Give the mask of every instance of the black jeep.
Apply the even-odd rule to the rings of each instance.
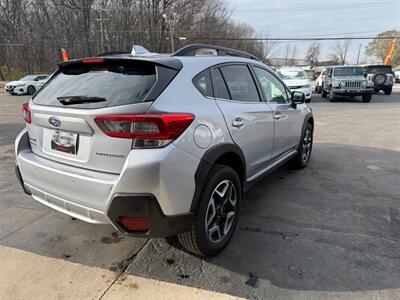
[[[377,93],[382,90],[384,91],[385,95],[389,95],[392,93],[392,89],[394,82],[394,78],[392,68],[390,65],[368,65],[363,67],[364,69],[364,75],[367,80],[374,83],[374,92]]]

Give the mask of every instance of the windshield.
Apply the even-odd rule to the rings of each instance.
[[[34,81],[34,79],[38,76],[34,75],[29,75],[27,76],[22,77],[24,78],[19,79],[19,81]]]
[[[371,67],[367,67],[367,73],[372,74],[382,73],[387,74],[391,74],[392,72],[392,70],[391,66],[369,66]]]
[[[342,68],[335,68],[334,71],[334,76],[363,76],[363,71],[362,67],[344,67]]]
[[[278,74],[281,78],[285,80],[296,79],[308,79],[306,72],[303,70],[280,70],[279,69]]]
[[[104,98],[105,101],[86,102],[69,105],[69,107],[84,108],[96,108],[123,105],[142,102],[156,82],[156,69],[154,63],[135,61],[120,62],[109,62],[90,64],[77,63],[63,68],[39,91],[33,99],[33,102],[37,104],[55,106],[64,106],[57,98],[67,97],[79,97]]]

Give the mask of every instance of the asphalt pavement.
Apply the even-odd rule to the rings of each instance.
[[[29,97],[0,95],[0,252],[8,255],[7,265],[0,262],[0,295],[6,295],[12,286],[24,285],[24,292],[34,291],[43,282],[35,277],[35,269],[48,264],[47,274],[55,280],[60,276],[57,267],[68,263],[98,270],[100,275],[95,280],[101,288],[86,297],[98,299],[109,296],[125,276],[158,283],[177,284],[175,293],[185,286],[199,288],[192,291],[212,291],[252,299],[329,298],[400,299],[400,90],[396,88],[392,96],[374,95],[371,103],[362,103],[360,99],[344,98],[333,104],[315,94],[311,103],[315,116],[315,137],[312,158],[308,169],[294,171],[285,166],[262,180],[245,195],[237,230],[229,246],[218,257],[204,260],[184,252],[172,241],[167,242],[163,239],[147,240],[125,237],[109,226],[92,225],[70,218],[36,203],[21,190],[14,174],[14,138],[24,125],[21,115],[21,105]],[[95,289],[92,276],[79,279],[79,283],[88,289]],[[60,286],[59,291],[73,290],[76,286],[66,283]],[[137,287],[125,291],[125,296],[138,291]],[[21,255],[30,262],[25,264],[20,263]],[[16,276],[27,272],[33,275],[21,277]],[[23,252],[13,255],[9,254],[12,250]],[[18,278],[24,278],[24,282],[17,282]],[[223,295],[211,294],[219,299]]]

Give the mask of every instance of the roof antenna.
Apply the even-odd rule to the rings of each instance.
[[[133,56],[137,55],[141,55],[150,54],[150,51],[143,47],[144,46],[138,45],[133,45],[131,53]]]

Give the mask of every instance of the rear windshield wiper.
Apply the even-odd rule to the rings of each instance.
[[[106,98],[93,96],[81,96],[77,95],[75,96],[67,96],[57,97],[57,100],[64,105],[68,105],[85,103],[89,103],[102,102],[106,101]]]

